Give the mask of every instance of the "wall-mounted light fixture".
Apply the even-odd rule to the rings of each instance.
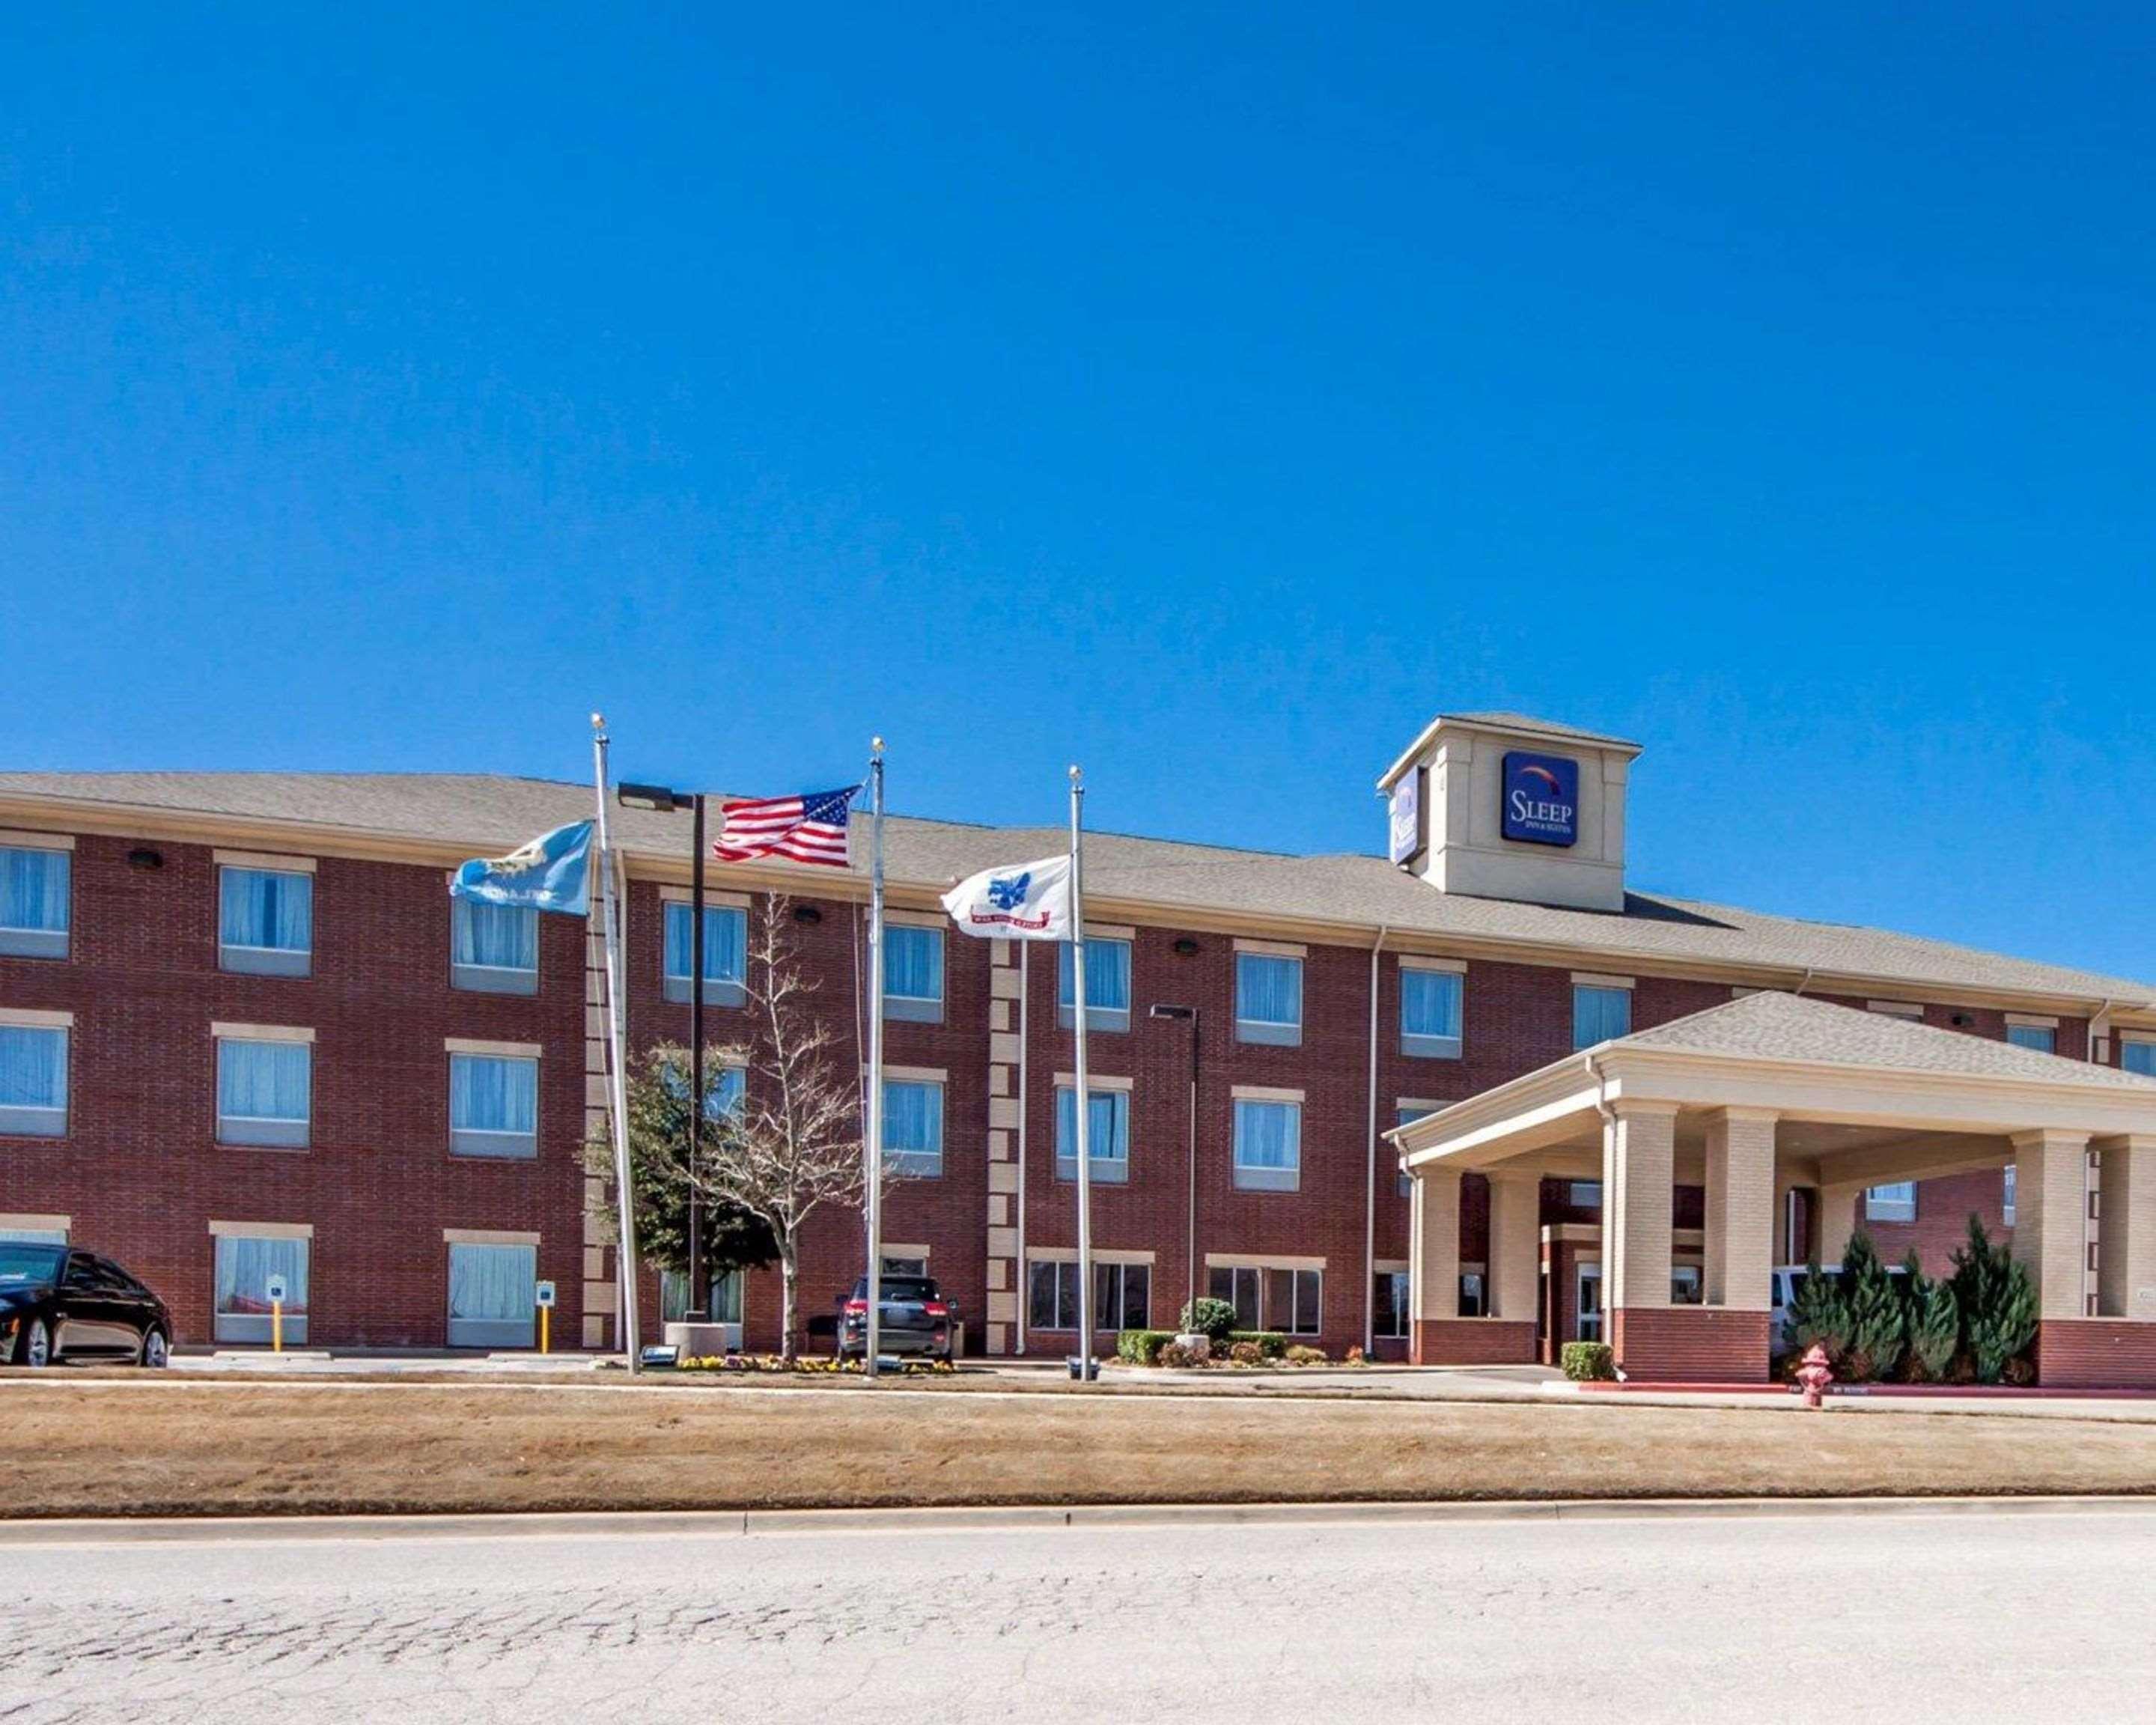
[[[795,906],[792,913],[794,921],[803,925],[814,925],[820,923],[823,919],[823,913],[818,906],[807,903]]]
[[[133,849],[128,853],[127,862],[131,868],[144,870],[155,870],[162,868],[163,860],[161,852],[153,848],[144,846]]]
[[[1199,942],[1194,938],[1186,936],[1178,937],[1173,942],[1173,950],[1179,955],[1186,957],[1194,956],[1199,952]]]

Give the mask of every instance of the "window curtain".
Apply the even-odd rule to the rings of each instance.
[[[0,848],[0,928],[50,933],[64,932],[68,929],[70,857],[67,851]]]
[[[215,1257],[215,1312],[221,1316],[270,1314],[268,1285],[271,1276],[282,1275],[287,1284],[283,1311],[287,1317],[304,1317],[308,1310],[309,1240],[303,1238],[271,1238],[222,1235],[218,1239]]]
[[[450,1250],[449,1314],[452,1322],[530,1323],[535,1311],[536,1247],[529,1245],[452,1243]]]
[[[67,1030],[61,1029],[0,1026],[0,1106],[57,1110],[64,1108],[67,1066]]]
[[[2052,1028],[2045,1026],[2010,1025],[2007,1034],[2009,1042],[2016,1046],[2048,1054],[2056,1053],[2056,1032]]]
[[[460,966],[521,971],[536,971],[537,960],[537,912],[531,909],[458,898],[453,900],[453,963]]]
[[[1294,1169],[1299,1166],[1300,1109],[1296,1104],[1241,1099],[1235,1101],[1235,1161],[1241,1166],[1274,1169]]]
[[[1238,999],[1237,1016],[1245,1021],[1270,1024],[1300,1024],[1301,1020],[1302,965],[1300,959],[1242,952],[1237,955]]]
[[[1118,1091],[1090,1091],[1088,1099],[1087,1147],[1091,1160],[1126,1161],[1128,1155],[1128,1092]],[[1074,1087],[1061,1086],[1056,1091],[1056,1154],[1059,1159],[1075,1163],[1075,1094]]]
[[[291,952],[311,950],[312,876],[227,866],[221,870],[221,941],[228,946]]]
[[[1131,945],[1122,939],[1088,939],[1086,947],[1086,976],[1088,1011],[1128,1011],[1130,1004]],[[1059,945],[1059,1004],[1065,1008],[1075,1007],[1070,943]]]
[[[745,1074],[742,1068],[724,1065],[713,1071],[707,1059],[706,1076],[706,1088],[705,1103],[706,1120],[721,1120],[735,1113],[742,1105],[745,1090]]]
[[[942,1145],[942,1092],[940,1085],[889,1081],[885,1086],[884,1130],[886,1150],[939,1158]]]
[[[2121,1065],[2124,1070],[2146,1076],[2156,1076],[2156,1043],[2127,1041],[2121,1045]]]
[[[886,926],[886,995],[909,999],[940,1000],[942,997],[942,941],[940,929]]]
[[[1401,973],[1402,1029],[1404,1034],[1455,1040],[1460,1036],[1462,979],[1457,973],[1404,968]]]
[[[1630,1033],[1630,990],[1582,986],[1574,988],[1574,1048],[1584,1049]]]
[[[738,907],[706,906],[705,911],[704,979],[708,983],[742,983],[746,975],[747,912]],[[665,906],[665,974],[686,981],[691,960],[693,907],[690,904],[670,901]]]
[[[450,1060],[450,1109],[452,1129],[529,1136],[536,1131],[536,1061],[526,1059],[457,1054]]]
[[[308,1118],[311,1047],[305,1043],[253,1042],[226,1039],[218,1044],[218,1112],[226,1118],[303,1121]]]

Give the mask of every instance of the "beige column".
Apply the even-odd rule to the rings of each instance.
[[[1604,1127],[1604,1221],[1603,1267],[1605,1308],[1663,1307],[1670,1304],[1673,1204],[1675,1105],[1620,1101],[1611,1105],[1612,1117]]]
[[[1540,1286],[1540,1182],[1538,1175],[1492,1173],[1489,1176],[1490,1199],[1489,1230],[1491,1313],[1498,1319],[1532,1323],[1537,1319]]]
[[[1866,1189],[1865,1186],[1845,1184],[1818,1188],[1817,1221],[1814,1230],[1812,1260],[1825,1266],[1839,1263],[1856,1227],[1858,1203]]]
[[[2098,1314],[2105,1317],[2156,1320],[2156,1137],[2135,1135],[2095,1139],[2094,1147],[2100,1153],[2098,1216]]]
[[[1456,1169],[1442,1167],[1417,1170],[1411,1199],[1411,1287],[1414,1317],[1420,1321],[1456,1318],[1459,1315],[1460,1173]]]
[[[1775,1116],[1769,1111],[1729,1108],[1712,1111],[1707,1117],[1705,1164],[1705,1254],[1703,1299],[1706,1305],[1744,1310],[1766,1310],[1772,1306],[1771,1277],[1776,1237]]]
[[[2087,1134],[2041,1131],[2015,1134],[2012,1138],[2018,1169],[2012,1255],[2025,1265],[2036,1287],[2040,1318],[2071,1319],[2085,1316],[2086,1162],[2090,1141]]]

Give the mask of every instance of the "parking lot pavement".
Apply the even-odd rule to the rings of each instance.
[[[38,1722],[241,1718],[260,1725],[605,1717],[660,1722],[1183,1720],[1393,1722],[1433,1718],[1827,1721],[2144,1717],[2156,1676],[2156,1515],[1968,1513],[1907,1517],[1369,1522],[688,1534],[357,1536],[10,1547],[11,1648],[0,1666],[0,1717]]]

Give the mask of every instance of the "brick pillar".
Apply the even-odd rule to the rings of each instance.
[[[1493,1318],[1512,1322],[1537,1322],[1540,1285],[1540,1176],[1492,1173],[1489,1177],[1489,1309]]]
[[[1023,993],[1024,973],[1016,944],[998,938],[991,942],[987,1190],[986,1311],[983,1339],[984,1352],[997,1356],[1012,1352],[1019,1338],[1019,1302],[1024,1296],[1019,1255],[1019,1207],[1024,1201],[1020,1147],[1022,1138]]]
[[[2087,1134],[2041,1131],[2015,1135],[2011,1139],[2019,1168],[2012,1254],[2025,1266],[2035,1286],[2041,1320],[2076,1319],[2085,1317],[2086,1169],[2089,1141]]]
[[[1412,1262],[1411,1292],[1417,1322],[1458,1319],[1459,1246],[1461,1175],[1457,1169],[1440,1167],[1417,1172],[1412,1201]]]
[[[2156,1320],[2156,1137],[2138,1135],[2099,1139],[2094,1144],[2100,1154],[2098,1220],[2098,1313],[2105,1317]]]
[[[2019,1168],[2013,1250],[2037,1280],[2040,1318],[2036,1358],[2040,1382],[2048,1388],[2156,1388],[2156,1136],[2128,1135],[2095,1141],[2100,1156],[2097,1316],[2085,1316],[2086,1210],[2085,1168],[2089,1141],[2074,1134],[2030,1133],[2014,1138]]]
[[[1703,1297],[1707,1305],[1745,1310],[1768,1310],[1771,1306],[1771,1278],[1776,1235],[1775,1117],[1771,1111],[1731,1108],[1715,1111],[1707,1117],[1705,1164],[1705,1255]]]
[[[1627,1364],[1670,1306],[1673,1219],[1675,1105],[1617,1101],[1604,1129],[1603,1268],[1606,1334],[1620,1364]]]

